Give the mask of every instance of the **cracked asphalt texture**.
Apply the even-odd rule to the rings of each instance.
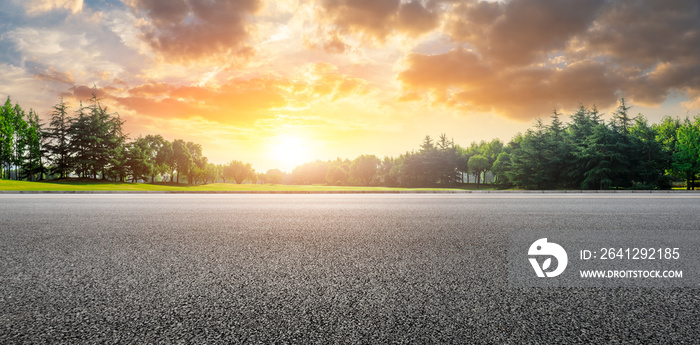
[[[596,231],[657,231],[661,229],[700,231],[700,198],[687,196],[631,195],[403,195],[0,195],[0,344],[109,344],[352,343],[378,344],[393,343],[640,343],[697,344],[700,334],[700,288],[520,288],[509,286],[507,275],[508,234],[521,228]]]

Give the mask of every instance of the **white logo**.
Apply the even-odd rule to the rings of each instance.
[[[553,256],[557,261],[556,270],[544,272],[551,266],[551,257],[547,258],[543,263],[541,268],[536,258],[528,258],[538,277],[555,277],[561,274],[565,269],[568,263],[568,257],[566,252],[563,247],[555,243],[547,242],[547,238],[543,238],[534,242],[529,248],[528,255],[533,256]]]

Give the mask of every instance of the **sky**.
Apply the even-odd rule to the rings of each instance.
[[[61,97],[75,110],[95,90],[109,110],[119,113],[131,138],[149,134],[200,143],[210,162],[223,163],[236,159],[251,163],[258,172],[276,168],[289,172],[295,165],[316,159],[354,158],[359,155],[395,156],[418,148],[425,134],[436,137],[443,133],[460,145],[497,138],[506,142],[541,118],[546,122],[554,109],[567,115],[580,106],[596,106],[610,116],[620,96],[633,105],[632,114],[641,113],[654,123],[666,115],[685,117],[700,113],[700,5],[699,1],[581,0],[513,0],[509,1],[395,0],[6,0],[0,10],[0,95],[37,111],[44,120]]]

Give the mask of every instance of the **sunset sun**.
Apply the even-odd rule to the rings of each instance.
[[[290,169],[290,170],[295,166],[304,162],[309,159],[308,144],[303,138],[297,136],[286,134],[282,134],[273,139],[270,145],[270,155],[274,160],[278,162],[283,170]]]

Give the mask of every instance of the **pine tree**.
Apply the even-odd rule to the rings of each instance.
[[[71,130],[72,118],[67,114],[68,107],[62,98],[53,108],[48,130],[46,132],[46,149],[49,159],[52,163],[50,174],[59,174],[59,178],[66,178],[73,168]]]
[[[613,114],[612,125],[613,129],[623,133],[627,133],[633,122],[635,118],[630,118],[628,112],[632,107],[626,105],[624,98],[620,98],[619,104],[617,110]]]
[[[24,178],[31,180],[43,180],[45,171],[42,159],[45,153],[45,151],[43,147],[44,135],[40,121],[38,116],[34,110],[30,110],[28,114],[27,143],[27,155],[24,169],[25,173]]]

